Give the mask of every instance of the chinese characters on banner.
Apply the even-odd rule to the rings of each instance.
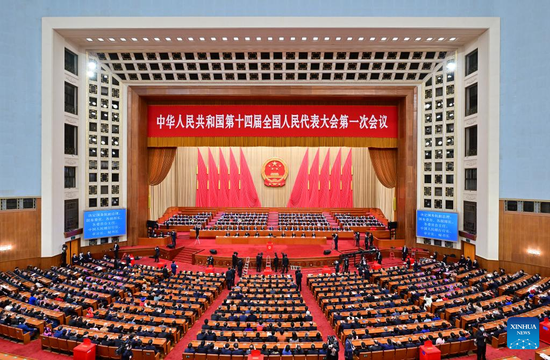
[[[148,137],[226,137],[235,136],[268,137],[360,137],[397,138],[398,110],[396,106],[365,106],[351,105],[347,106],[337,105],[331,106],[299,105],[209,105],[205,106],[189,105],[149,105],[148,110]]]
[[[458,233],[458,215],[454,213],[436,212],[417,210],[417,236],[420,237],[436,239],[447,241],[457,241]]]
[[[84,239],[92,239],[106,237],[125,235],[126,233],[126,211],[124,208],[119,210],[113,210],[91,211],[84,212]]]

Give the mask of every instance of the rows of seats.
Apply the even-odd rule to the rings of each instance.
[[[384,227],[384,224],[379,221],[376,217],[370,214],[357,216],[349,213],[335,213],[334,215],[339,224],[342,228],[357,227]]]
[[[323,214],[319,213],[279,213],[278,218],[278,229],[288,231],[297,231],[301,230],[308,231],[326,231],[331,230],[329,222]]]
[[[214,357],[227,355],[240,356],[247,354],[254,348],[260,350],[266,355],[280,356],[285,355],[317,355],[326,353],[326,346],[309,310],[291,276],[277,275],[272,276],[254,275],[249,275],[242,277],[223,302],[213,313],[210,319],[206,319],[201,329],[197,334],[197,340],[191,341],[184,354],[203,354]]]
[[[144,350],[152,350],[153,354],[167,354],[197,319],[220,293],[225,280],[222,275],[185,271],[172,276],[166,269],[139,265],[121,267],[111,259],[105,258],[62,267],[53,267],[47,270],[30,267],[0,274],[3,294],[0,298],[0,323],[25,321],[22,326],[24,334],[28,333],[30,338],[42,333],[43,347],[69,353],[73,344],[88,339],[105,349],[127,343],[134,349],[134,356],[150,358]]]
[[[173,215],[169,218],[163,222],[163,225],[168,226],[190,226],[197,227],[195,226],[204,227],[212,217],[212,212],[200,212],[200,213],[192,215],[185,214],[179,213]]]
[[[265,230],[267,226],[268,213],[259,213],[239,212],[235,213],[231,212],[226,212],[221,215],[216,221],[214,225],[207,229],[214,230]]]

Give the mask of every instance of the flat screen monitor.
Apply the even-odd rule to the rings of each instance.
[[[93,239],[109,237],[126,235],[126,209],[112,209],[108,210],[88,211],[84,211],[84,239]]]
[[[433,211],[417,210],[417,221],[416,225],[417,233],[417,237],[427,238],[448,241],[458,241],[458,214],[451,212],[439,212]]]

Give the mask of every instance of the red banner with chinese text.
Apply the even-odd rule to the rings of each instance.
[[[230,137],[235,136],[258,137],[353,137],[396,138],[398,131],[398,110],[396,106],[327,105],[176,105],[149,105],[148,110],[148,137]]]

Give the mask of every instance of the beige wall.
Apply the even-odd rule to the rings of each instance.
[[[285,207],[289,199],[298,171],[307,147],[246,147],[242,148],[255,184],[262,206],[267,207]],[[155,219],[160,217],[169,206],[195,206],[196,192],[197,148],[185,147],[179,147],[174,164],[166,178],[160,185],[150,188],[150,218]],[[352,148],[353,185],[354,207],[371,207],[380,208],[389,220],[393,219],[393,204],[394,190],[383,187],[377,178],[371,163],[367,148]],[[289,171],[285,186],[278,188],[266,187],[260,173],[264,162],[273,157],[280,158],[287,164]],[[330,148],[331,168],[339,149],[335,148],[322,147],[309,149],[309,163],[310,167],[318,148],[321,152],[319,161],[321,167],[325,156]],[[199,148],[208,167],[208,147]],[[229,167],[229,147],[221,148],[228,167]],[[219,167],[219,148],[211,148],[216,163]],[[342,148],[342,166],[349,152],[350,148]],[[239,148],[231,148],[238,163],[239,163]]]

